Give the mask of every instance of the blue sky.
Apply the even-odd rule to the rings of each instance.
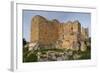
[[[83,27],[88,27],[89,29],[89,34],[90,36],[90,32],[91,28],[90,30],[91,24],[91,14],[90,13],[86,13],[72,12],[62,12],[58,11],[60,12],[52,11],[41,11],[27,10],[23,10],[23,14],[22,12],[23,16],[22,15],[23,28],[23,38],[24,38],[28,41],[30,41],[30,32],[31,28],[30,30],[31,26],[31,21],[32,17],[37,16],[35,15],[40,15],[44,17],[49,20],[56,19],[61,22],[66,22],[70,20],[71,21],[78,20],[81,24]]]

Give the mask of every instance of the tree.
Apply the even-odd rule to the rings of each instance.
[[[27,40],[26,42],[25,38],[23,38],[23,46],[27,44]]]

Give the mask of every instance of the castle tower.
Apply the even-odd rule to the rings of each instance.
[[[61,26],[60,32],[61,30],[60,37],[58,38],[62,38],[59,40],[62,42],[60,48],[73,49],[74,47],[77,51],[79,48],[79,41],[81,30],[81,26],[79,22],[78,21],[74,21],[74,22],[69,21],[66,23],[61,24],[62,28]]]
[[[58,33],[59,21],[58,21],[55,19],[51,21],[45,19],[44,17],[38,15],[36,16],[32,19],[31,30],[31,42],[34,42],[38,41],[40,46],[40,47],[47,48],[51,46],[55,43],[58,38]]]
[[[76,20],[76,21],[73,22],[73,32],[74,34],[73,39],[74,37],[73,42],[73,48],[76,48],[74,49],[79,50],[81,46],[81,41],[80,43],[81,38],[80,34],[81,36],[81,26],[80,22]]]
[[[32,18],[31,23],[31,34],[30,39],[31,37],[30,41],[32,42],[35,42],[39,40],[39,20],[38,22],[39,18],[40,17],[36,16]]]
[[[83,28],[82,26],[81,31],[81,35],[83,40],[87,39],[89,36],[88,32],[89,34],[88,29],[89,28]]]

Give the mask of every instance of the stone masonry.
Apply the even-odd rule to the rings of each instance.
[[[33,17],[31,23],[31,37],[30,41],[33,43],[34,43],[38,42],[39,46],[39,48],[47,48],[51,49],[53,48],[68,49],[77,50],[81,49],[84,50],[85,43],[83,42],[89,37],[88,34],[88,28],[86,28],[82,27],[79,21],[69,21],[64,23],[60,23],[57,19],[49,20],[48,20],[45,18],[39,15],[37,15]]]

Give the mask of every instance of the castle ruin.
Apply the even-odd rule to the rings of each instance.
[[[79,21],[70,21],[63,23],[60,22],[56,19],[51,20],[47,20],[47,19],[39,15],[37,15],[33,17],[31,23],[31,33],[30,42],[34,43],[38,43],[39,44],[39,48],[47,48],[51,49],[53,48],[68,49],[77,50],[82,49],[80,50],[85,50],[84,47],[85,49],[85,45],[84,41],[89,37],[88,32],[88,28],[86,28],[82,27]]]

